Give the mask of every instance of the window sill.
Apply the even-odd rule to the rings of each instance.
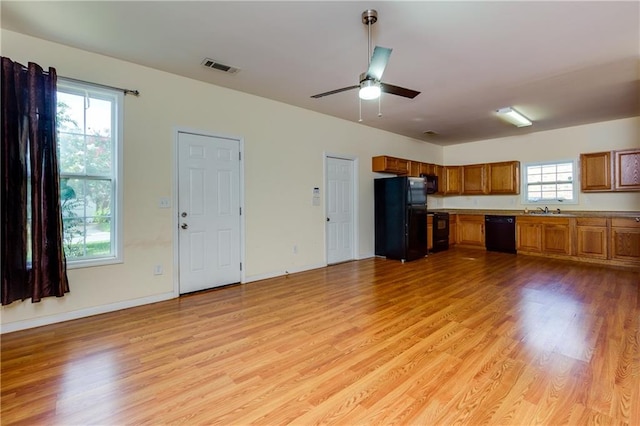
[[[90,259],[82,260],[67,260],[67,270],[78,269],[90,267],[104,266],[116,264],[124,263],[121,257],[109,257],[107,258]]]

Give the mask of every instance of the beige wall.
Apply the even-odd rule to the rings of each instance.
[[[580,153],[614,150],[640,147],[640,117],[630,118],[528,134],[527,135],[480,141],[446,147],[444,151],[444,164],[459,165],[497,161],[518,160],[522,163],[561,160],[578,160]],[[577,205],[553,205],[567,210],[640,211],[640,195],[636,192],[624,193],[579,193]],[[522,209],[521,196],[458,196],[441,198],[445,208],[456,208]]]
[[[159,197],[172,197],[173,143],[175,126],[242,138],[244,143],[245,236],[245,281],[325,265],[324,229],[325,225],[323,157],[325,153],[344,155],[358,159],[358,257],[373,256],[373,178],[371,156],[384,154],[441,164],[462,164],[503,160],[538,161],[577,157],[578,153],[638,146],[640,118],[616,121],[509,138],[490,140],[442,148],[437,146],[283,104],[64,46],[2,30],[1,54],[23,63],[34,61],[45,67],[55,67],[59,75],[94,82],[140,90],[140,98],[125,96],[124,185],[124,264],[69,270],[71,293],[63,298],[48,298],[39,303],[17,302],[2,308],[2,330],[6,331],[174,297],[173,226],[172,210],[157,208]],[[513,208],[519,206],[519,197],[431,197],[430,207],[491,208]],[[640,210],[638,196],[634,194],[581,194],[579,209]],[[313,187],[321,187],[322,206],[314,207],[311,203]],[[153,276],[153,265],[164,264],[164,275]],[[298,254],[293,253],[293,245],[298,245]]]
[[[141,97],[125,96],[124,118],[124,264],[69,270],[71,292],[62,299],[48,298],[39,303],[17,302],[1,309],[3,330],[9,330],[172,297],[174,287],[172,210],[157,208],[159,197],[172,197],[173,139],[176,126],[242,138],[244,142],[245,224],[245,277],[247,281],[325,265],[324,229],[325,225],[323,167],[324,152],[358,158],[358,213],[359,257],[373,256],[373,174],[371,170],[371,156],[383,154],[419,159],[426,162],[442,163],[443,151],[441,147],[257,97],[3,30],[2,35],[2,55],[24,64],[31,61],[46,67],[55,67],[59,75],[93,82],[140,90]],[[322,206],[314,207],[311,202],[313,187],[321,187]],[[153,266],[158,263],[164,264],[164,275],[153,276]],[[293,253],[293,245],[298,245],[298,254]]]

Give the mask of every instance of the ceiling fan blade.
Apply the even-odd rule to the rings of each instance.
[[[381,82],[381,88],[382,92],[400,96],[413,99],[422,92],[417,91],[397,86]]]
[[[357,88],[359,88],[359,85],[353,85],[355,86],[351,86],[338,89],[318,94],[310,96],[312,97],[310,98],[319,98],[350,90]]]
[[[370,78],[376,80],[380,80],[388,62],[392,49],[376,46],[372,55],[370,65],[365,77]]]

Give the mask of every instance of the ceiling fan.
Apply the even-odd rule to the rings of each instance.
[[[381,91],[387,93],[413,99],[421,92],[381,82],[381,78],[393,49],[377,46],[376,45],[371,56],[371,27],[378,19],[376,10],[369,9],[362,12],[362,21],[368,28],[368,49],[369,65],[368,70],[360,75],[359,79],[360,84],[333,90],[311,96],[313,98],[319,98],[354,89],[359,88],[359,98],[365,100],[380,98]]]

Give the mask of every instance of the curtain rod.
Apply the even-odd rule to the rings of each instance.
[[[91,82],[86,81],[62,76],[58,76],[62,79],[72,82],[92,85],[98,87],[105,88],[113,90],[122,91],[125,95],[129,94],[138,97],[140,96],[140,92],[137,90],[133,90],[122,88],[107,85]]]

